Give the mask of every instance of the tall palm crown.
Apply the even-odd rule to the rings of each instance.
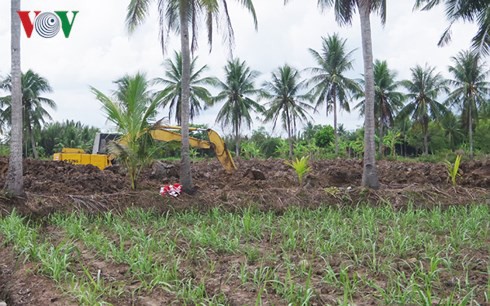
[[[308,110],[313,110],[313,108],[309,103],[310,95],[301,93],[306,89],[306,82],[301,80],[300,72],[286,64],[272,73],[272,81],[268,81],[263,84],[263,90],[260,96],[268,101],[265,113],[265,121],[273,121],[273,128],[275,128],[280,117],[282,126],[287,131],[289,142],[289,154],[291,158],[293,154],[293,135],[295,135],[298,123],[308,120]]]
[[[41,96],[42,94],[52,92],[52,89],[47,79],[29,69],[26,73],[21,74],[22,106],[23,104],[23,117],[25,133],[30,139],[34,157],[38,159],[38,154],[36,148],[33,130],[40,130],[46,119],[50,120],[52,119],[45,106],[56,109],[56,104],[53,100]],[[11,95],[0,98],[0,106],[7,106],[2,112],[1,117],[2,121],[11,126]],[[12,80],[10,74],[0,84],[0,88],[10,92],[12,91]]]
[[[473,131],[477,122],[478,114],[478,110],[486,104],[490,91],[490,84],[487,80],[489,72],[481,61],[480,55],[467,51],[463,51],[451,59],[455,64],[449,67],[449,71],[453,77],[449,82],[454,88],[448,98],[448,102],[451,106],[456,105],[460,107],[462,115],[461,121],[465,129],[468,133],[470,145],[470,156],[473,156]]]
[[[259,74],[257,71],[253,71],[247,66],[246,62],[237,58],[228,61],[225,70],[226,79],[224,82],[220,81],[216,84],[221,92],[214,98],[216,102],[225,101],[216,118],[216,122],[220,122],[225,126],[232,126],[235,135],[236,147],[236,155],[239,156],[240,150],[239,144],[240,142],[240,131],[243,123],[249,128],[252,122],[251,111],[263,112],[264,108],[250,97],[257,95],[260,91],[255,89],[254,82]]]
[[[309,48],[309,52],[314,58],[318,66],[309,69],[313,74],[308,83],[312,84],[316,102],[315,110],[321,105],[326,104],[326,112],[327,114],[333,111],[334,117],[334,129],[336,149],[336,154],[338,154],[337,116],[337,102],[340,109],[350,112],[349,104],[350,94],[356,92],[360,89],[354,80],[347,78],[344,74],[353,68],[351,56],[353,51],[347,52],[345,46],[346,40],[341,38],[336,34],[322,39],[322,49],[321,53]]]
[[[166,86],[159,93],[164,97],[162,101],[164,107],[169,107],[169,118],[174,117],[178,125],[181,125],[182,95],[182,52],[174,52],[174,60],[169,59],[165,60],[164,65],[166,70],[165,75],[166,78],[156,78],[154,82]],[[202,74],[208,69],[206,65],[203,66],[196,71],[196,64],[197,58],[193,58],[190,67],[190,94],[189,98],[190,106],[190,112],[189,116],[191,121],[200,113],[200,111],[212,102],[212,96],[205,86],[216,84],[216,79],[209,77],[201,77]]]
[[[227,0],[134,0],[130,0],[127,11],[126,22],[128,30],[132,32],[146,19],[149,14],[152,2],[157,2],[158,6],[160,37],[162,49],[166,47],[166,40],[171,32],[180,33],[182,28],[180,21],[181,12],[184,12],[185,19],[191,30],[191,51],[197,48],[197,40],[199,27],[202,21],[206,26],[208,41],[211,48],[213,40],[213,30],[219,28],[225,30],[224,37],[229,44],[233,45],[234,31],[231,22],[231,18],[229,14],[229,5]],[[252,0],[235,0],[251,13],[255,27],[257,28],[258,22],[254,6]],[[226,24],[219,24],[224,21]]]
[[[400,83],[408,90],[407,98],[408,102],[405,107],[401,110],[399,116],[403,117],[407,117],[411,116],[413,120],[420,124],[421,124],[424,134],[424,154],[428,154],[428,126],[430,120],[439,118],[447,112],[447,110],[445,106],[437,101],[439,94],[444,92],[448,92],[447,82],[440,73],[435,73],[435,67],[426,66],[424,67],[417,65],[416,67],[411,69],[411,80],[405,80]]]
[[[397,90],[400,86],[400,82],[396,81],[397,73],[389,69],[387,62],[385,61],[376,60],[374,64],[375,101],[374,109],[375,117],[375,125],[379,130],[379,136],[381,140],[384,135],[384,130],[394,125],[394,117],[403,106],[405,95]],[[354,108],[359,109],[360,114],[364,116],[365,110],[365,100],[363,100]],[[380,141],[380,154],[382,151],[382,141]],[[360,80],[361,84],[364,85],[364,80]]]
[[[479,53],[486,54],[490,53],[490,0],[416,0],[415,8],[422,8],[422,10],[429,10],[441,3],[445,3],[446,10],[445,8],[446,15],[450,24],[443,34],[439,41],[439,46],[444,45],[451,40],[451,28],[453,24],[459,20],[466,22],[476,22],[478,26],[477,32],[472,39],[473,48]]]
[[[225,38],[231,47],[233,40],[233,30],[229,13],[227,0],[158,0],[158,9],[160,28],[160,39],[163,51],[164,50],[167,36],[172,31],[180,34],[182,57],[182,108],[181,113],[182,135],[181,156],[180,179],[183,187],[183,191],[189,193],[193,192],[190,158],[189,137],[189,124],[190,108],[189,104],[190,88],[190,51],[197,49],[197,33],[201,21],[205,22],[208,34],[208,40],[210,47],[212,46],[213,32],[213,27],[225,29]],[[131,32],[146,18],[149,12],[151,0],[130,0],[126,19],[128,28]],[[257,29],[257,20],[255,11],[252,0],[237,0],[241,5],[252,14],[255,26]],[[225,26],[218,24],[224,20]]]

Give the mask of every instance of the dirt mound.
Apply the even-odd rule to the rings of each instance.
[[[380,190],[367,192],[360,187],[362,175],[362,161],[341,159],[314,161],[310,163],[312,170],[305,178],[305,186],[301,188],[298,184],[295,172],[281,160],[236,160],[238,170],[232,175],[228,174],[215,159],[192,163],[194,185],[198,193],[192,196],[184,195],[176,199],[163,198],[157,193],[162,184],[172,184],[178,182],[179,162],[160,162],[142,172],[139,190],[134,192],[129,189],[129,181],[120,167],[115,167],[102,171],[92,166],[78,166],[62,162],[26,160],[24,165],[25,177],[25,189],[29,198],[13,200],[0,197],[0,213],[8,211],[15,207],[21,211],[42,215],[56,211],[86,210],[95,212],[123,208],[130,206],[151,207],[167,210],[193,208],[205,209],[219,205],[234,209],[249,205],[256,205],[265,210],[271,209],[280,211],[292,205],[296,205],[316,207],[325,203],[337,205],[353,205],[364,202],[378,203],[387,202],[397,205],[416,202],[422,205],[439,203],[458,204],[488,201],[490,185],[490,161],[475,161],[462,164],[457,189],[449,184],[446,166],[441,164],[411,162],[383,161],[378,162],[378,170],[381,186]],[[0,169],[6,170],[7,159],[0,159]],[[0,175],[0,185],[4,183],[5,175]]]
[[[113,193],[118,192],[126,187],[124,186],[129,184],[124,176],[110,171],[102,171],[96,167],[91,165],[74,165],[64,162],[45,161],[28,159],[24,161],[24,180],[25,190],[29,192],[43,194],[80,194]],[[0,169],[5,169],[8,164],[8,160],[4,159],[0,159]],[[0,176],[0,184],[4,185],[5,175]]]

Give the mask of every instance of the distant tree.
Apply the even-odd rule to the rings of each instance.
[[[255,88],[254,83],[259,73],[250,69],[247,65],[245,61],[241,61],[237,58],[229,61],[225,67],[225,81],[218,81],[217,86],[220,92],[214,99],[217,102],[225,101],[216,118],[216,122],[220,122],[224,126],[231,126],[235,137],[236,151],[236,156],[240,156],[240,133],[243,123],[247,128],[251,128],[252,119],[251,114],[253,111],[261,113],[264,112],[264,108],[250,97],[258,95],[260,91]]]
[[[323,126],[315,133],[314,138],[314,143],[317,147],[322,148],[326,148],[330,146],[333,141],[335,141],[335,135],[334,128],[329,125],[325,125],[327,126]]]
[[[338,154],[339,146],[339,142],[337,132],[337,107],[350,113],[349,101],[352,93],[356,93],[360,90],[356,81],[345,76],[345,73],[353,69],[352,51],[346,51],[346,39],[341,38],[335,34],[322,39],[322,48],[321,53],[309,48],[309,51],[319,66],[307,69],[313,73],[308,83],[312,85],[316,102],[315,111],[321,105],[326,104],[326,114],[333,112],[334,120],[335,150],[335,154]]]
[[[386,61],[376,60],[374,64],[375,99],[374,111],[375,115],[375,125],[379,130],[378,139],[383,139],[385,130],[386,130],[394,125],[394,117],[403,106],[403,102],[405,98],[404,93],[397,91],[401,84],[396,79],[397,73],[389,69]],[[365,100],[363,100],[354,108],[359,109],[361,115],[363,116],[365,112]],[[383,157],[383,142],[379,141],[379,154]],[[364,85],[364,80],[360,80],[361,84]]]
[[[102,104],[108,120],[116,124],[118,130],[121,134],[122,143],[111,148],[117,155],[122,164],[127,168],[132,189],[136,189],[137,185],[137,180],[143,167],[151,163],[153,152],[151,143],[152,139],[149,130],[161,104],[161,96],[152,95],[149,89],[149,83],[144,74],[138,73],[133,76],[127,75],[115,82],[117,87],[112,98],[107,96],[98,90],[92,87],[92,91],[96,97]]]
[[[456,105],[460,107],[462,116],[461,121],[465,130],[468,132],[468,136],[470,149],[470,158],[473,158],[473,133],[477,122],[479,109],[485,105],[490,94],[490,84],[487,80],[489,71],[481,60],[480,55],[467,51],[462,51],[456,56],[451,58],[454,64],[448,68],[453,78],[449,82],[454,88],[447,100],[448,104],[452,106]]]
[[[446,107],[437,101],[440,93],[448,92],[447,82],[440,73],[435,73],[435,67],[425,66],[424,68],[418,65],[411,69],[411,80],[404,80],[401,84],[405,87],[408,92],[407,97],[408,102],[400,112],[399,117],[410,117],[416,122],[421,125],[423,134],[424,154],[428,154],[428,132],[429,122],[434,119],[438,119],[444,115],[447,111]]]
[[[35,130],[40,130],[46,119],[52,119],[45,107],[46,106],[56,110],[56,104],[52,99],[39,96],[44,93],[49,93],[53,91],[47,79],[32,71],[33,70],[29,70],[21,75],[22,100],[23,110],[23,115],[25,135],[30,139],[32,151],[34,158],[38,159],[39,157],[36,147],[35,134],[34,136]],[[4,122],[11,126],[12,100],[12,96],[8,95],[0,98],[0,106],[5,107],[0,116]],[[0,88],[10,92],[12,92],[12,79],[10,75],[0,83]]]
[[[445,10],[447,18],[450,24],[443,34],[439,41],[438,45],[442,46],[448,43],[451,39],[451,28],[454,23],[460,20],[467,22],[476,22],[478,27],[476,35],[472,38],[473,48],[477,53],[486,54],[490,54],[490,4],[488,0],[416,0],[415,8],[420,8],[423,10],[429,10],[443,2],[446,8]]]
[[[314,137],[317,132],[321,129],[322,129],[322,125],[318,124],[314,125],[311,121],[308,121],[305,125],[301,134],[301,138],[302,140],[309,141],[313,140]]]
[[[72,120],[67,120],[62,122],[55,122],[46,124],[42,129],[39,138],[39,145],[43,147],[45,154],[49,156],[56,152],[60,152],[62,148],[68,147],[75,148],[82,148],[87,152],[91,152],[93,147],[95,136],[99,130],[98,128],[85,125],[80,122],[76,122]]]
[[[446,137],[446,142],[449,146],[452,151],[456,150],[457,146],[461,141],[464,135],[460,123],[452,112],[448,112],[448,113],[440,119],[440,124],[444,132],[444,136]]]
[[[293,137],[296,133],[298,122],[307,121],[309,116],[308,111],[314,108],[309,104],[310,100],[310,96],[302,92],[306,90],[306,82],[301,80],[300,72],[286,64],[272,73],[272,81],[268,81],[263,84],[263,90],[260,96],[268,102],[265,113],[265,121],[273,121],[273,128],[275,128],[280,117],[281,124],[286,131],[288,136],[289,148],[289,157],[293,158]]]
[[[475,149],[487,154],[489,154],[490,152],[490,119],[482,119],[479,124],[476,128],[474,137],[475,143]]]
[[[165,72],[165,78],[156,78],[153,82],[166,86],[159,92],[163,97],[163,107],[169,107],[169,119],[175,118],[177,125],[181,125],[182,93],[182,54],[179,52],[174,52],[174,60],[168,59],[164,62]],[[197,58],[193,58],[190,65],[190,96],[189,94],[190,110],[189,117],[191,121],[199,114],[201,110],[212,103],[212,96],[205,86],[211,86],[216,84],[216,79],[209,77],[201,77],[204,72],[209,68],[205,65],[196,70],[196,64]]]

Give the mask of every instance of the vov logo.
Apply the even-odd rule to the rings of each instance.
[[[34,15],[34,20],[31,20],[30,15],[31,11],[17,11],[21,21],[25,32],[28,38],[31,38],[32,33],[35,28],[38,35],[44,38],[54,38],[59,32],[61,28],[66,38],[69,38],[75,19],[79,11],[72,11],[73,16],[72,16],[71,22],[68,17],[68,11],[59,11],[49,12],[33,11]]]

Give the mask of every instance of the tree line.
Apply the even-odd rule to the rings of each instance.
[[[270,80],[256,85],[256,80],[260,73],[238,58],[228,61],[224,69],[224,80],[205,75],[208,66],[199,66],[197,57],[191,60],[190,97],[190,122],[194,121],[201,112],[216,104],[221,106],[215,122],[231,129],[229,140],[234,145],[236,157],[243,151],[240,145],[244,128],[251,129],[254,115],[262,116],[263,122],[271,122],[275,129],[279,125],[287,134],[287,153],[284,157],[291,157],[304,150],[295,150],[295,142],[309,139],[299,135],[304,124],[308,123],[305,133],[312,128],[312,114],[320,111],[333,116],[333,156],[360,156],[363,149],[355,135],[364,135],[355,132],[347,137],[346,131],[339,132],[337,115],[340,109],[349,113],[351,108],[359,111],[362,116],[365,112],[364,81],[350,78],[346,75],[353,67],[352,50],[346,50],[346,41],[335,34],[322,39],[322,50],[308,49],[318,65],[299,70],[287,65],[280,66],[271,74]],[[474,150],[474,135],[477,131],[477,151],[488,154],[482,140],[481,124],[485,128],[489,119],[490,84],[488,80],[489,71],[480,55],[467,51],[461,51],[452,58],[448,70],[452,78],[446,79],[433,67],[417,65],[411,69],[411,79],[399,80],[396,72],[390,69],[386,61],[375,60],[374,65],[376,143],[379,157],[396,153],[404,155],[402,144],[411,148],[410,155],[428,154],[430,146],[433,152],[465,148],[472,157]],[[70,122],[48,125],[42,129],[44,123],[51,118],[46,107],[56,108],[55,102],[41,95],[52,91],[48,80],[29,69],[22,77],[24,132],[25,138],[24,151],[35,158],[39,157],[37,143],[46,157],[64,146],[91,148],[80,134],[93,135],[96,129],[85,127],[78,123]],[[143,73],[135,77],[127,76],[115,82],[118,86],[141,82],[149,96],[145,98],[140,97],[129,102],[142,106],[145,111],[147,98],[155,102],[154,111],[167,109],[169,119],[180,125],[182,106],[182,53],[174,52],[173,57],[164,62],[164,77],[148,80]],[[10,122],[11,96],[0,97],[0,106],[4,109],[0,118],[8,129]],[[12,79],[8,75],[0,84],[0,88],[10,92]],[[244,154],[251,156],[250,147],[254,146],[247,142]],[[329,135],[325,134],[324,144],[330,144]],[[321,143],[310,133],[310,140]],[[150,90],[150,84],[155,84],[158,89]],[[52,139],[53,130],[57,130],[56,139]],[[211,94],[212,89],[219,91],[215,96]],[[107,110],[109,118],[116,116]],[[96,95],[100,98],[103,94],[97,91]],[[441,138],[446,141],[445,145],[440,143]],[[129,99],[122,95],[119,100]],[[269,157],[275,154],[260,154]],[[320,144],[317,148],[328,147]]]

